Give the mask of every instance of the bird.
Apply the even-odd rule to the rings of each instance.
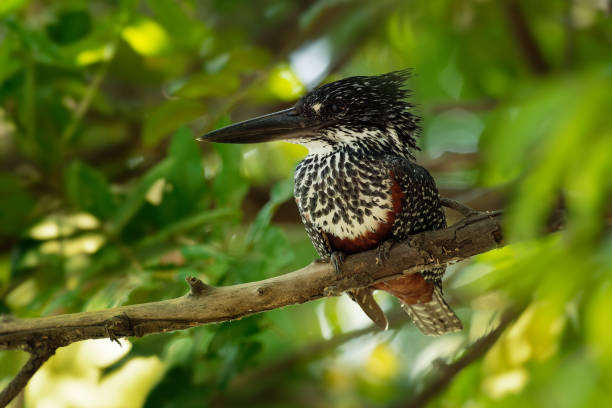
[[[446,228],[446,219],[434,179],[425,168],[417,164],[414,153],[419,149],[417,142],[421,131],[421,119],[409,99],[413,94],[404,86],[412,71],[405,69],[374,76],[353,76],[325,84],[308,92],[290,108],[230,125],[203,135],[198,140],[226,143],[258,143],[278,140],[304,145],[309,152],[296,168],[294,176],[294,197],[307,233],[321,259],[330,262],[338,273],[342,273],[342,264],[346,255],[374,249],[383,263],[388,257],[391,246],[415,233]],[[443,297],[442,284],[445,266],[437,266],[420,273],[410,274],[347,292],[380,329],[388,329],[388,320],[373,296],[374,290],[383,290],[398,298],[403,308],[422,334],[435,336],[462,330],[462,323]]]

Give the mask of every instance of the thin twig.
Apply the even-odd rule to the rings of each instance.
[[[478,215],[482,214],[482,212],[474,209],[463,204],[455,200],[448,198],[441,198],[440,201],[443,206],[457,211],[467,218]]]
[[[0,408],[7,406],[23,389],[32,377],[43,364],[45,362],[54,354],[55,349],[49,349],[49,350],[33,352],[28,360],[16,376],[4,389],[0,394]]]
[[[81,100],[77,106],[69,122],[61,134],[61,141],[65,144],[69,143],[74,135],[81,121],[87,112],[107,73],[110,65],[116,54],[116,50],[121,38],[121,32],[123,28],[128,22],[133,11],[133,9],[128,12],[121,15],[119,22],[115,28],[112,39],[110,43],[110,55],[103,61],[86,90]]]
[[[70,121],[62,133],[61,137],[61,141],[66,144],[71,140],[79,125],[82,119],[88,110],[92,101],[100,86],[105,76],[108,69],[110,59],[105,61],[95,74],[84,95],[74,111],[74,112]]]
[[[407,405],[401,405],[405,408],[418,408],[423,407],[433,398],[445,390],[451,382],[463,369],[483,356],[492,348],[502,334],[516,318],[520,312],[515,310],[506,314],[497,328],[473,343],[459,359],[452,363],[447,365],[443,365],[437,372],[439,373],[430,384],[429,384],[418,394],[409,401]]]
[[[543,76],[550,72],[550,67],[548,63],[545,59],[535,38],[531,31],[527,22],[522,8],[518,0],[506,0],[502,2],[508,23],[516,43],[525,58],[526,63],[534,74]]]

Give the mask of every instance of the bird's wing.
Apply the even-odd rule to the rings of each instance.
[[[389,165],[389,169],[394,180],[401,188],[404,195],[404,201],[401,212],[397,215],[392,229],[393,239],[400,240],[405,239],[410,235],[425,231],[441,229],[446,227],[446,218],[440,202],[439,194],[433,178],[426,169],[414,163],[404,159],[395,157],[385,161]],[[377,288],[385,290],[399,298],[404,309],[421,332],[427,335],[439,335],[461,330],[462,325],[459,319],[445,301],[442,295],[441,279],[445,272],[446,267],[437,267],[422,272],[419,276],[409,275],[377,285]],[[416,299],[414,295],[421,295],[424,299]]]
[[[302,221],[305,227],[307,234],[320,257],[323,259],[329,259],[333,251],[333,249],[330,244],[329,240],[323,231],[316,225],[312,222],[308,220],[301,214]]]
[[[399,240],[405,239],[410,235],[425,231],[441,229],[446,227],[446,218],[440,202],[439,194],[434,180],[426,169],[406,159],[394,156],[385,161],[396,183],[401,187],[405,197],[402,209],[396,216],[392,230],[394,239]]]

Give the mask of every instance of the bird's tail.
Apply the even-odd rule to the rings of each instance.
[[[384,313],[373,297],[372,288],[358,288],[347,292],[353,301],[355,301],[372,321],[382,330],[387,330],[388,326],[388,322]]]
[[[421,303],[408,304],[402,300],[402,306],[418,329],[425,335],[436,336],[458,331],[462,330],[463,326],[460,320],[443,298],[441,289],[438,285],[434,285],[433,293],[430,301]]]

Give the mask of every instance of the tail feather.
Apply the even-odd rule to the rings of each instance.
[[[388,326],[388,322],[384,313],[373,297],[372,288],[361,288],[359,289],[355,289],[347,292],[354,302],[355,301],[372,321],[382,330],[387,330]]]
[[[424,303],[408,304],[402,301],[402,307],[410,317],[417,328],[425,335],[436,336],[458,331],[462,330],[463,326],[460,320],[443,298],[441,289],[435,284],[431,301]]]

